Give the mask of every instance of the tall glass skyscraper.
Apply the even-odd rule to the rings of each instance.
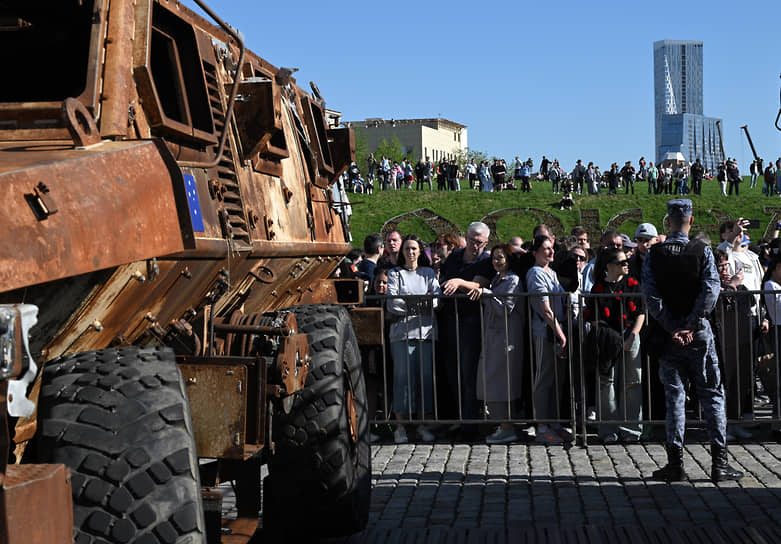
[[[654,43],[655,146],[657,163],[661,162],[667,153],[681,153],[687,162],[693,162],[699,157],[706,168],[715,168],[718,162],[724,159],[718,125],[722,120],[703,116],[703,45],[701,41],[662,40]]]

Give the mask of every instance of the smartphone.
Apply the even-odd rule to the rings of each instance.
[[[760,220],[758,219],[751,219],[747,220],[747,228],[750,229],[758,229],[760,226]]]

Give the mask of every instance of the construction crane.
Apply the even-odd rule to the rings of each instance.
[[[745,133],[752,152],[755,160],[758,166],[758,170],[757,171],[761,173],[763,170],[763,161],[758,155],[756,151],[749,133],[747,125],[744,125],[740,127]]]
[[[780,125],[781,119],[781,90],[780,92],[780,102],[779,111],[776,118],[775,122],[775,126],[780,132],[781,130],[781,123]]]

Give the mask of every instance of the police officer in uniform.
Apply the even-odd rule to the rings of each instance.
[[[676,199],[668,202],[668,216],[672,232],[665,242],[650,247],[643,266],[641,286],[646,298],[648,311],[652,319],[653,341],[662,343],[659,375],[665,390],[666,404],[666,445],[668,464],[653,473],[653,478],[665,481],[681,481],[687,479],[683,464],[683,447],[685,424],[685,383],[691,383],[695,387],[706,419],[711,445],[712,468],[711,479],[715,482],[740,479],[744,474],[730,466],[727,461],[725,400],[712,331],[706,317],[713,310],[720,291],[720,284],[713,254],[709,246],[699,241],[690,241],[688,235],[693,223],[691,199]]]

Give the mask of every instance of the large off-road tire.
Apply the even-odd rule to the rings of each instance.
[[[290,413],[277,412],[272,423],[275,452],[270,461],[269,474],[264,483],[264,531],[290,537],[303,535],[336,536],[347,535],[362,530],[367,524],[371,489],[370,454],[366,392],[358,346],[348,313],[344,307],[333,305],[314,305],[290,308],[296,315],[299,331],[307,334],[312,358],[305,387],[296,397]],[[356,424],[350,425],[351,415]]]
[[[39,404],[39,435],[37,439],[36,458],[43,462],[63,463],[70,468],[74,506],[74,536],[76,544],[130,543],[141,544],[199,544],[206,541],[193,430],[184,384],[172,351],[167,348],[122,347],[81,353],[60,358],[45,365]]]

